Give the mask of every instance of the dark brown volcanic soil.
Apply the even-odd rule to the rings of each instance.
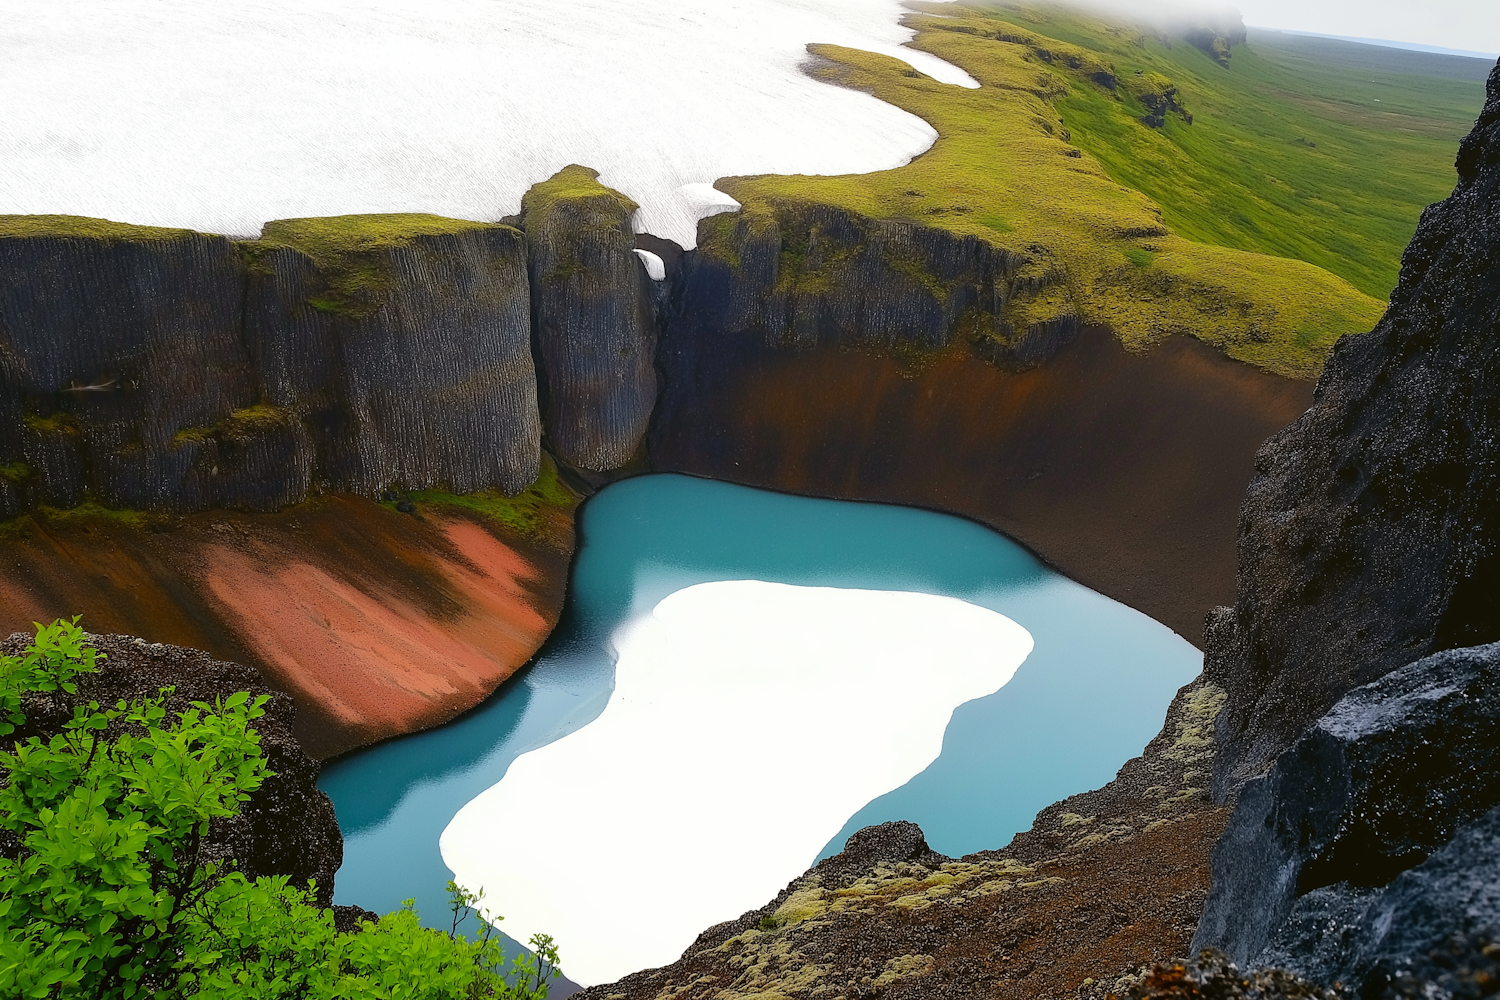
[[[1171,338],[1146,355],[1128,353],[1108,331],[1086,329],[1053,360],[1024,374],[1005,372],[957,346],[934,363],[916,367],[897,358],[833,347],[807,351],[747,349],[745,356],[670,380],[652,439],[652,466],[792,492],[917,505],[970,516],[1019,539],[1067,575],[1156,618],[1199,645],[1205,612],[1235,595],[1235,524],[1259,445],[1309,406],[1313,385],[1267,375],[1186,337]]]
[[[117,516],[35,515],[11,522],[0,537],[0,635],[28,628],[32,622],[81,614],[84,628],[206,650],[219,659],[251,664],[298,701],[295,734],[307,752],[323,759],[373,741],[438,725],[478,703],[534,654],[560,615],[573,543],[572,518],[560,510],[539,537],[524,537],[490,520],[424,504],[412,515],[347,495],[331,495],[271,515],[214,511],[190,515],[147,515],[134,525]]]

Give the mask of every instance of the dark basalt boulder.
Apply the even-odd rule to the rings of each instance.
[[[1336,938],[1311,929],[1344,923],[1350,904],[1363,911],[1369,904],[1369,888],[1386,885],[1400,873],[1420,865],[1454,838],[1455,832],[1500,804],[1500,644],[1434,654],[1349,693],[1278,759],[1270,773],[1246,783],[1214,855],[1213,887],[1194,940],[1194,948],[1217,947],[1239,964],[1257,960],[1295,907],[1300,938],[1327,943]],[[1284,946],[1273,963],[1299,969],[1299,950]],[[1338,963],[1324,958],[1307,971],[1326,982],[1333,979],[1322,966]],[[1312,893],[1336,884],[1337,892]]]
[[[655,291],[638,254],[632,220],[637,204],[597,181],[598,171],[572,164],[524,195],[521,221],[528,238],[536,358],[548,444],[552,453],[573,467],[598,472],[619,468],[636,456],[648,426],[658,390],[654,359],[656,343]]]
[[[1215,789],[1225,796],[1259,772],[1348,691],[1434,652],[1500,640],[1500,214],[1500,71],[1499,66],[1489,79],[1486,108],[1457,155],[1458,183],[1451,198],[1424,211],[1387,312],[1373,332],[1340,340],[1321,378],[1311,410],[1263,446],[1240,519],[1238,602],[1210,628],[1205,673],[1230,693],[1220,724],[1221,753]]]
[[[1493,932],[1500,927],[1500,807],[1463,829],[1425,862],[1405,872],[1384,887],[1374,891],[1342,884],[1328,887],[1300,900],[1257,961],[1282,966],[1319,981],[1342,984],[1352,993],[1369,999],[1399,996],[1442,998],[1465,995],[1462,969],[1489,966],[1492,976],[1497,956]],[[1492,995],[1497,982],[1491,981],[1489,992],[1470,992],[1471,996]]]
[[[306,755],[291,734],[296,708],[291,696],[271,691],[254,668],[216,660],[204,652],[117,635],[93,636],[89,643],[106,656],[97,673],[79,676],[76,695],[31,696],[24,707],[28,720],[10,739],[54,735],[72,717],[74,705],[95,701],[102,705],[159,695],[161,688],[176,687],[164,703],[169,712],[183,711],[196,701],[208,702],[241,691],[271,695],[263,717],[254,723],[268,768],[275,773],[243,805],[239,816],[213,823],[201,849],[204,862],[230,859],[250,878],[284,874],[294,886],[315,880],[319,905],[331,904],[335,874],[342,862],[343,844],[331,800],[316,787],[320,764]],[[32,638],[19,632],[0,642],[0,653],[20,655]]]

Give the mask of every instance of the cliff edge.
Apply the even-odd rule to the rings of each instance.
[[[1261,770],[1348,691],[1433,652],[1500,640],[1500,354],[1494,347],[1500,324],[1500,72],[1489,78],[1485,110],[1457,155],[1458,184],[1450,198],[1426,210],[1406,255],[1390,307],[1373,332],[1340,340],[1319,382],[1311,409],[1263,446],[1243,509],[1238,538],[1238,598],[1233,608],[1216,612],[1208,629],[1206,672],[1230,694],[1220,725],[1219,794],[1227,794]]]

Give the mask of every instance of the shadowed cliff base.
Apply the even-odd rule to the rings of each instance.
[[[484,513],[479,499],[418,493],[413,514],[347,495],[328,495],[270,515],[212,511],[189,515],[145,514],[86,507],[64,513],[44,511],[8,522],[0,534],[0,633],[23,629],[32,622],[79,614],[90,629],[202,649],[217,658],[251,664],[299,703],[294,733],[308,753],[325,758],[382,739],[439,725],[479,702],[531,657],[558,619],[573,541],[571,507],[538,507],[532,532],[507,527]]]
[[[917,505],[975,518],[1025,543],[1066,575],[1143,611],[1199,644],[1204,614],[1234,591],[1234,525],[1259,443],[1307,408],[1313,386],[1261,373],[1193,340],[1173,337],[1148,354],[1128,353],[1107,330],[1083,330],[1047,364],[1022,373],[1004,371],[958,346],[919,364],[867,350],[827,346],[808,351],[769,348],[753,333],[709,338],[669,335],[661,356],[667,379],[652,435],[652,467],[800,493]]]

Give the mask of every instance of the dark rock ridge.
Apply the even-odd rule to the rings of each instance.
[[[107,656],[98,673],[79,677],[76,695],[31,696],[24,707],[28,721],[11,737],[17,740],[56,733],[72,717],[74,705],[94,701],[107,706],[123,700],[157,696],[162,687],[176,686],[164,703],[170,713],[185,710],[195,701],[209,702],[239,691],[271,695],[265,715],[254,724],[271,776],[250,797],[235,818],[213,822],[200,850],[203,862],[231,859],[246,876],[287,875],[293,885],[305,886],[309,878],[316,881],[319,904],[331,904],[335,873],[342,862],[343,844],[331,801],[315,785],[321,766],[302,752],[291,731],[297,707],[290,696],[271,691],[255,669],[216,660],[201,651],[159,644],[121,635],[89,636],[90,643]],[[0,652],[18,656],[32,637],[19,632],[0,643]]]
[[[1436,653],[1351,692],[1280,756],[1269,773],[1246,783],[1214,856],[1214,886],[1195,938],[1195,947],[1219,947],[1238,963],[1280,964],[1325,982],[1360,982],[1379,964],[1423,955],[1449,936],[1500,923],[1500,889],[1457,898],[1452,887],[1465,880],[1476,888],[1500,885],[1500,820],[1489,812],[1500,803],[1500,644]],[[1431,885],[1435,894],[1426,912],[1418,905],[1419,887]]]
[[[573,164],[529,190],[523,200],[521,223],[528,236],[534,337],[547,442],[552,453],[570,465],[597,473],[625,465],[639,450],[656,399],[654,291],[635,249],[632,219],[638,205],[597,182],[598,171]]]
[[[1426,210],[1407,253],[1389,310],[1372,333],[1340,340],[1321,378],[1311,409],[1262,448],[1240,522],[1238,598],[1233,610],[1219,613],[1209,634],[1206,670],[1230,695],[1220,731],[1224,745],[1217,788],[1224,795],[1261,770],[1348,691],[1433,652],[1500,640],[1500,351],[1495,350],[1500,324],[1500,73],[1499,66],[1488,81],[1488,104],[1457,155],[1458,183],[1451,198]]]
[[[218,236],[72,220],[0,219],[0,467],[0,517],[39,504],[70,508],[87,494],[112,507],[186,510],[221,506],[265,511],[295,503],[314,489],[372,493],[385,486],[524,489],[538,474],[540,431],[532,366],[525,239],[512,228],[422,217],[371,217],[268,224],[265,240],[241,245]]]

